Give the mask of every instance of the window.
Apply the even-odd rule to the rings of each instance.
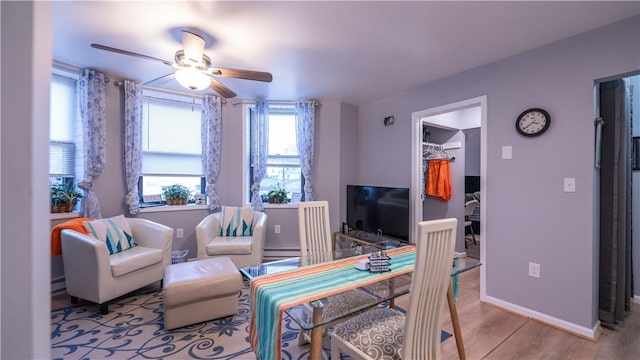
[[[49,179],[50,185],[57,185],[64,186],[76,184],[78,179],[83,175],[82,160],[82,129],[77,101],[77,88],[78,74],[57,69],[53,69],[50,87],[50,128],[49,140]]]
[[[287,191],[289,200],[291,200],[292,193],[297,193],[302,194],[302,187],[304,183],[301,171],[296,138],[296,119],[294,106],[278,106],[270,105],[269,110],[268,125],[267,154],[267,166],[265,176],[261,182],[261,188],[260,193],[264,196],[270,191],[277,186],[283,188]],[[249,199],[251,198],[250,187],[253,178],[253,174],[250,164],[249,193]],[[251,117],[255,112],[255,107],[248,108]]]
[[[163,187],[177,183],[188,187],[194,195],[205,192],[205,180],[203,176],[201,158],[201,105],[196,101],[182,97],[146,90],[143,102],[142,147],[142,175],[139,185],[142,202],[157,202],[152,196],[161,195]]]

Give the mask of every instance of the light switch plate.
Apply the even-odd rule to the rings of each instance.
[[[502,149],[502,159],[512,159],[512,146],[503,146]]]

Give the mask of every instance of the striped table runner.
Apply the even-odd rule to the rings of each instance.
[[[281,323],[284,312],[288,308],[359,287],[372,284],[389,278],[413,271],[415,256],[415,246],[407,246],[400,248],[388,250],[387,254],[391,257],[391,271],[382,273],[372,273],[355,269],[355,264],[360,260],[367,257],[366,255],[339,260],[300,268],[276,274],[257,277],[251,281],[250,323],[250,334],[251,346],[258,359],[281,359]]]

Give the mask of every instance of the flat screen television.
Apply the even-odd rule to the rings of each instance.
[[[409,238],[409,188],[398,188],[371,186],[351,185],[347,185],[347,221],[349,228],[371,234],[376,234],[380,233],[384,236],[393,238],[408,242]]]

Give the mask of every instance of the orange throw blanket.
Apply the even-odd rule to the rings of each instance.
[[[428,180],[426,186],[426,193],[431,196],[438,197],[442,201],[448,201],[451,197],[451,183],[449,161],[447,160],[429,160]]]
[[[61,243],[61,239],[60,232],[64,229],[69,229],[77,231],[84,234],[88,234],[83,225],[83,221],[91,221],[91,218],[75,218],[73,219],[59,224],[54,226],[51,232],[51,255],[53,256],[62,255]]]

